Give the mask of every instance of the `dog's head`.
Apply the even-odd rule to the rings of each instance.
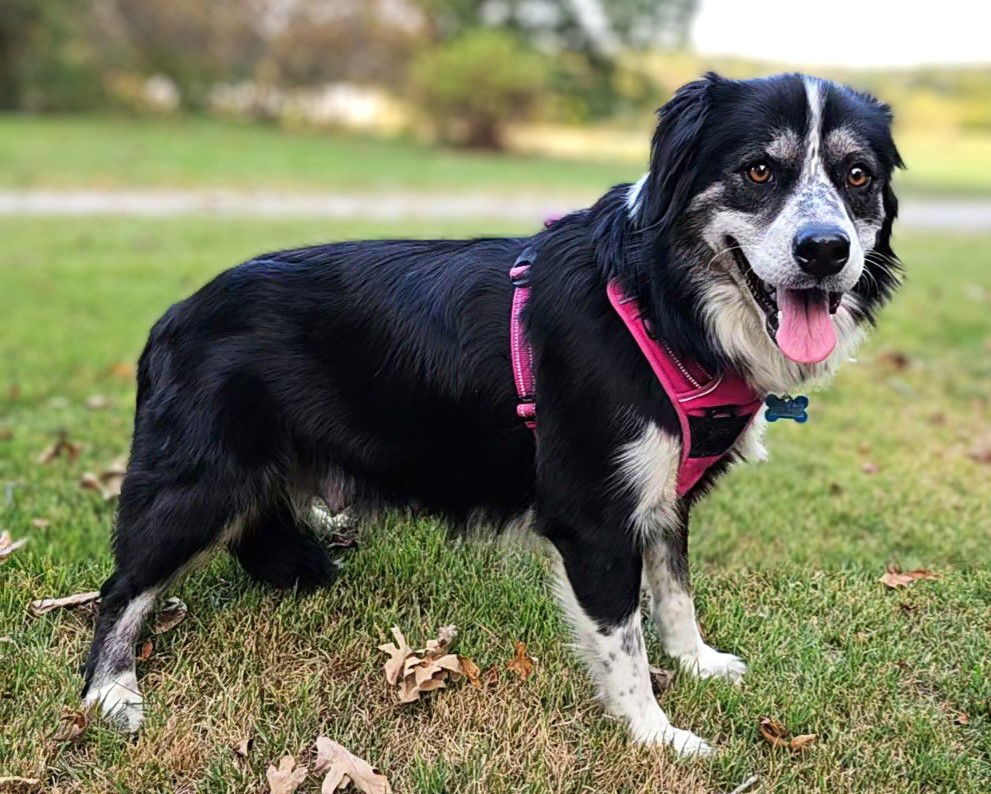
[[[868,320],[898,282],[899,265],[890,247],[891,228],[898,206],[890,182],[893,169],[902,164],[891,136],[891,109],[868,95],[825,80],[795,74],[737,82],[712,74],[681,89],[661,110],[648,174],[629,191],[628,210],[635,225],[653,241],[658,257],[648,278],[654,298],[691,304],[719,348],[713,353],[747,369],[763,369],[771,381],[774,370],[791,371],[790,380],[798,380],[826,369],[828,359],[845,354],[862,321]],[[662,329],[684,336],[685,327]]]

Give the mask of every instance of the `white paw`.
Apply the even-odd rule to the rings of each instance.
[[[124,732],[131,733],[138,732],[144,716],[143,701],[135,677],[131,675],[99,685],[91,687],[84,700],[84,706],[98,705],[103,716],[106,720]]]
[[[746,663],[739,657],[732,654],[719,652],[704,643],[697,654],[683,656],[678,659],[684,670],[703,679],[712,678],[722,678],[735,683],[740,682],[747,669]]]
[[[663,735],[662,741],[671,746],[680,756],[707,756],[714,752],[713,747],[692,732],[668,726]]]

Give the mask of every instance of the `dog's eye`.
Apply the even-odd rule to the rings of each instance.
[[[763,162],[760,162],[749,165],[746,172],[749,179],[754,183],[761,184],[769,182],[772,177],[772,172],[769,166]]]
[[[847,175],[847,184],[853,188],[861,188],[866,186],[870,182],[871,177],[868,171],[864,168],[860,166],[853,166],[849,171]]]

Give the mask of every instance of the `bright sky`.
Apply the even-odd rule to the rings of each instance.
[[[981,0],[832,0],[702,0],[691,38],[697,51],[706,54],[729,54],[797,64],[832,65],[855,67],[907,66],[921,64],[991,63],[991,3]]]

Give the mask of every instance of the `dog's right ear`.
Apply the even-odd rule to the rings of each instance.
[[[714,72],[709,72],[701,79],[687,84],[677,90],[673,96],[658,112],[658,120],[651,146],[650,169],[639,199],[639,210],[636,220],[639,228],[668,225],[687,205],[690,198],[700,135],[709,113],[713,88],[726,80]]]

